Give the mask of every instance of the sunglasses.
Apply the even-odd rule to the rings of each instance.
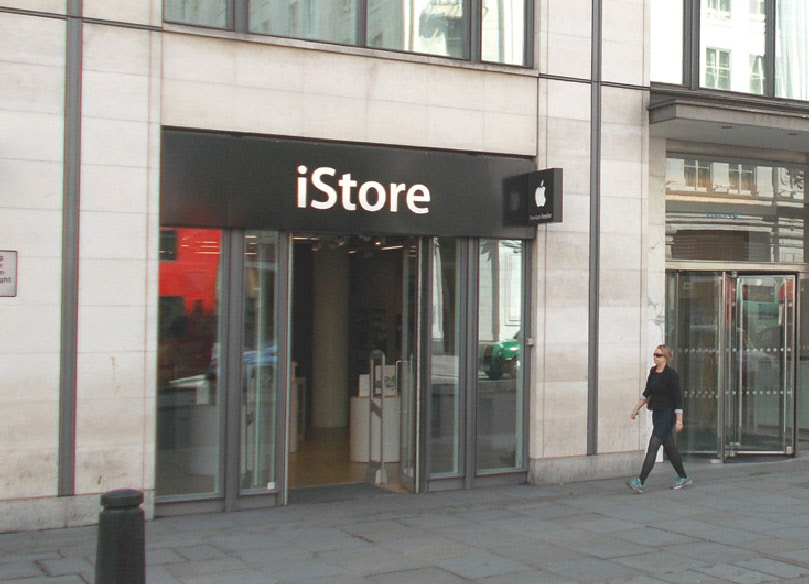
[[[663,357],[665,356],[661,353],[653,353],[653,356],[656,357]]]

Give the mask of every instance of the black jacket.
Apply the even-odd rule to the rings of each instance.
[[[656,373],[654,365],[650,370],[643,396],[649,398],[647,407],[652,410],[660,410],[668,408],[673,408],[681,411],[683,407],[678,375],[674,369],[667,365],[661,373]]]

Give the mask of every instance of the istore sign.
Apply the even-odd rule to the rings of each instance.
[[[327,210],[338,204],[338,199],[343,210],[354,211],[360,209],[371,213],[386,210],[392,213],[398,213],[400,206],[400,199],[405,209],[415,214],[425,214],[429,212],[430,191],[426,186],[419,184],[409,187],[403,183],[390,183],[389,187],[371,179],[360,184],[348,173],[342,174],[336,182],[339,192],[328,179],[333,179],[337,173],[336,168],[326,167],[318,167],[307,177],[308,169],[302,164],[298,168],[299,176],[297,182],[297,206],[301,209],[309,208]],[[310,183],[319,194],[321,198],[310,198],[308,187]]]
[[[241,135],[164,128],[162,134],[160,221],[166,225],[345,233],[436,235],[528,239],[536,235],[532,226],[507,222],[502,208],[505,179],[530,173],[535,167],[530,158],[501,156],[374,145],[308,141],[267,136]]]

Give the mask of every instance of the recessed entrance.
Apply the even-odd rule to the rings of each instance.
[[[411,459],[416,445],[411,438],[415,427],[414,411],[407,402],[414,401],[418,291],[417,280],[418,238],[395,236],[298,234],[293,237],[292,332],[288,482],[292,499],[306,498],[302,488],[367,483],[392,491],[403,491],[409,482],[401,464]]]

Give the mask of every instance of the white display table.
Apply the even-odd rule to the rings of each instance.
[[[369,462],[369,419],[370,397],[351,397],[350,402],[350,460],[356,462]],[[385,462],[398,462],[400,458],[400,396],[384,397],[384,432],[385,436],[384,453]],[[374,461],[379,461],[379,416],[373,415],[372,426],[374,435],[372,453]],[[382,398],[375,396],[374,401],[378,404]]]

